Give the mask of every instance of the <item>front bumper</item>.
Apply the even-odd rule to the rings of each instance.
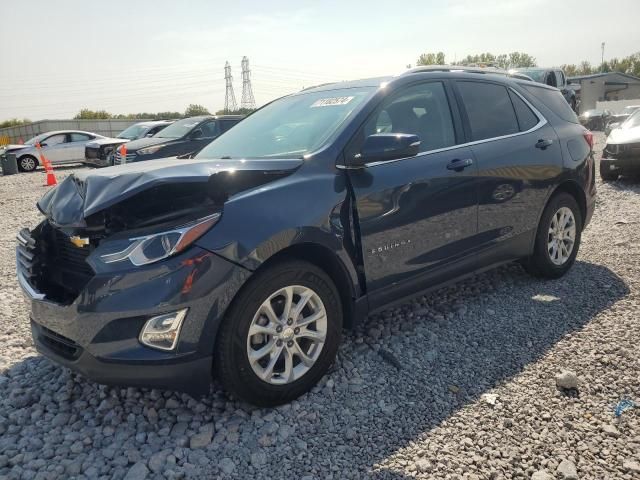
[[[37,350],[48,358],[97,382],[112,385],[142,387],[176,390],[196,395],[208,394],[211,379],[212,359],[216,333],[224,312],[242,284],[251,275],[249,271],[199,247],[192,247],[182,254],[150,266],[94,276],[73,303],[65,305],[48,300],[46,295],[33,287],[18,264],[18,280],[30,306],[32,334]],[[150,317],[186,308],[190,309],[184,321],[176,349],[169,353],[144,346],[137,340],[141,329]]]
[[[640,174],[640,155],[638,156],[612,157],[603,157],[600,161],[600,168],[622,175],[635,175]]]
[[[96,167],[105,167],[112,166],[112,160],[110,156],[109,157],[104,159],[100,158],[85,158],[83,162],[84,164]]]

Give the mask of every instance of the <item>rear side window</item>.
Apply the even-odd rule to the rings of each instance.
[[[527,85],[521,84],[522,87],[534,96],[563,120],[574,123],[579,123],[578,118],[569,105],[560,91],[534,86],[529,84]]]
[[[512,92],[509,92],[513,105],[515,109],[518,121],[519,126],[519,130],[522,132],[527,131],[534,127],[539,121],[538,117],[534,113],[518,95]]]
[[[515,112],[506,87],[497,84],[465,81],[457,82],[471,128],[472,138],[475,141],[517,133],[520,131]]]

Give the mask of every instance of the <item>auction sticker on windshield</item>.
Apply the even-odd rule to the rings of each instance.
[[[311,108],[333,106],[339,106],[348,104],[355,96],[347,96],[345,97],[335,97],[319,99],[314,102],[310,107]]]

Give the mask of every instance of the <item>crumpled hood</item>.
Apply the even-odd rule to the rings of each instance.
[[[97,147],[101,145],[115,144],[119,144],[129,142],[129,140],[124,138],[106,137],[104,138],[100,138],[87,143],[86,146],[91,147]]]
[[[607,144],[619,144],[636,143],[640,142],[640,126],[630,128],[617,128],[611,131],[610,135],[607,139]]]
[[[30,145],[18,144],[8,144],[10,145],[5,145],[1,147],[0,146],[0,151],[6,152],[7,151],[23,149],[28,148],[34,148]]]
[[[233,193],[249,189],[293,172],[304,162],[300,159],[223,160],[203,160],[199,159],[183,160],[171,158],[144,162],[140,162],[71,174],[56,187],[45,194],[37,204],[41,212],[54,224],[60,227],[75,228],[85,228],[87,218],[147,190],[164,185],[193,183],[200,184],[209,182],[217,175],[225,172],[222,183],[216,183],[215,187]],[[250,178],[241,172],[254,173]]]

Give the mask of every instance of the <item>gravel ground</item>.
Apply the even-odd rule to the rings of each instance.
[[[210,397],[198,400],[168,392],[103,387],[83,379],[37,355],[31,344],[27,312],[14,277],[14,235],[19,228],[39,221],[33,202],[44,192],[42,173],[0,178],[0,332],[0,478],[240,478],[341,479],[345,478],[546,479],[640,479],[640,408],[628,410],[617,420],[613,408],[623,397],[640,401],[640,307],[640,186],[626,180],[600,186],[595,217],[585,233],[577,264],[564,279],[542,282],[526,275],[518,265],[507,266],[371,317],[362,330],[346,335],[334,369],[313,392],[290,404],[276,409],[257,409],[228,399],[215,387]],[[559,390],[556,375],[561,383],[575,389]]]

